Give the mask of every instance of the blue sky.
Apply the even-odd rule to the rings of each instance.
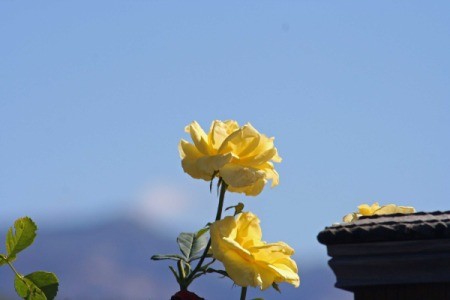
[[[45,229],[54,226],[81,226],[123,213],[157,227],[171,239],[180,230],[195,230],[214,217],[216,194],[210,194],[208,183],[192,179],[181,170],[177,147],[180,138],[186,138],[183,127],[195,119],[206,129],[214,119],[235,119],[242,123],[250,122],[261,132],[274,137],[283,162],[277,165],[281,184],[272,190],[268,187],[256,198],[228,194],[226,206],[241,201],[261,218],[264,237],[267,241],[284,240],[295,248],[301,264],[313,259],[325,260],[325,248],[316,241],[317,233],[363,203],[381,202],[415,206],[420,211],[448,210],[450,173],[450,37],[450,4],[446,1],[379,1],[370,3],[357,1],[258,1],[215,3],[204,1],[68,1],[4,1],[0,2],[0,195],[2,224],[10,224],[17,216],[30,215]]]

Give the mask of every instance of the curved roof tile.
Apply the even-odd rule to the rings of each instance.
[[[317,235],[319,242],[326,245],[369,242],[400,241],[413,240],[450,238],[450,211],[436,211],[434,212],[419,212],[412,214],[402,214],[382,215],[366,217],[362,217],[354,222],[337,224],[327,227]]]

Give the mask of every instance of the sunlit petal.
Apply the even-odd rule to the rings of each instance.
[[[265,173],[262,171],[257,169],[245,167],[233,164],[227,164],[220,169],[220,175],[226,183],[230,186],[239,188],[240,187],[244,187],[252,185],[259,180],[265,178]]]
[[[245,212],[233,217],[226,217],[222,220],[217,221],[212,224],[210,228],[211,236],[211,250],[213,257],[222,262],[230,278],[237,284],[241,286],[252,286],[267,289],[274,283],[286,282],[298,287],[300,282],[298,274],[297,264],[291,258],[294,252],[290,246],[283,242],[272,243],[268,244],[261,240],[262,236],[258,217],[249,212]]]
[[[197,148],[202,154],[207,155],[211,154],[211,152],[208,145],[208,138],[205,132],[204,131],[196,121],[195,121],[186,127],[185,131],[187,131],[191,136],[192,140]]]

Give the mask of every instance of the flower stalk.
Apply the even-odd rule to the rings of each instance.
[[[193,271],[192,271],[186,279],[186,284],[181,288],[183,289],[187,289],[187,288],[193,280],[195,275],[200,269],[205,259],[206,258],[211,245],[211,238],[210,238],[200,259]],[[228,186],[227,185],[220,177],[219,182],[220,190],[218,207],[217,210],[215,221],[217,221],[221,219],[225,197],[225,194]]]
[[[246,299],[247,287],[242,287],[241,290],[240,300],[244,300]]]
[[[225,195],[228,185],[220,178],[220,191],[218,207],[216,216],[215,221],[217,221],[221,219],[221,215],[223,210]]]

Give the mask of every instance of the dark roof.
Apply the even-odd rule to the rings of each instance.
[[[450,238],[450,211],[437,211],[435,212],[420,212],[412,214],[398,214],[363,217],[353,222],[336,224],[326,228],[318,234],[318,238],[319,242],[326,245],[368,242],[400,241],[413,240]]]

